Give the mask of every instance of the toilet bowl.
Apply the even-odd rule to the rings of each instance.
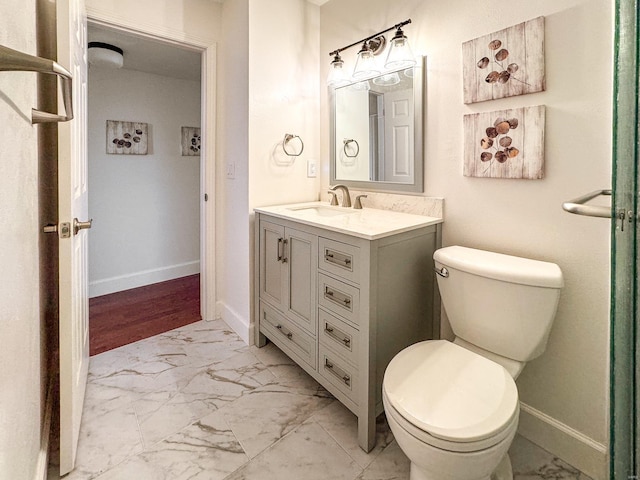
[[[460,247],[448,247],[435,252],[434,256],[443,305],[456,337],[455,341],[433,340],[416,343],[399,352],[388,365],[384,375],[382,393],[384,407],[390,427],[400,447],[411,461],[410,480],[512,480],[513,476],[507,452],[518,428],[519,402],[515,380],[527,361],[538,356],[544,351],[563,283],[561,270],[554,264]]]
[[[400,447],[412,461],[411,480],[488,480],[505,456],[517,430],[519,409],[517,391],[511,375],[501,366],[450,342],[439,340],[418,343],[404,350],[392,360],[387,369],[383,386],[383,403],[390,427]]]

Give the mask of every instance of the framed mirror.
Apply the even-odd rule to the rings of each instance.
[[[423,131],[424,57],[419,57],[417,64],[409,68],[385,73],[371,79],[333,89],[331,97],[331,145],[330,184],[342,183],[355,189],[423,193]]]

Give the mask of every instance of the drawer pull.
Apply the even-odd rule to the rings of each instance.
[[[351,348],[351,338],[347,335],[331,326],[329,323],[325,322],[325,331],[327,335],[338,341],[343,343],[347,348]]]
[[[283,325],[278,324],[277,326],[276,324],[276,329],[277,329],[285,336],[290,340],[292,339],[293,335],[292,333],[285,330],[282,326]]]
[[[350,387],[351,385],[351,379],[348,374],[337,367],[331,362],[330,362],[328,358],[325,358],[325,368],[331,373],[341,380],[346,385]]]
[[[325,254],[324,257],[327,262],[343,267],[350,267],[352,262],[351,258],[349,256],[341,254],[336,252],[332,252],[329,250],[325,250]]]
[[[331,290],[329,286],[325,286],[325,290],[324,294],[325,298],[332,301],[337,304],[342,305],[350,309],[351,305],[351,299],[347,295]]]

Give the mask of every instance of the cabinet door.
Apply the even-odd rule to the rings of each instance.
[[[316,294],[316,281],[318,242],[317,236],[293,229],[285,229],[286,251],[285,263],[288,267],[288,278],[286,302],[286,313],[288,317],[315,336],[317,323]]]
[[[260,297],[283,311],[287,304],[285,295],[287,282],[286,281],[287,270],[284,261],[284,240],[285,236],[284,231],[284,227],[270,222],[260,221]]]

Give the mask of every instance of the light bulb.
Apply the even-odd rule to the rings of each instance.
[[[353,78],[358,80],[374,76],[380,73],[380,72],[376,64],[375,58],[373,53],[365,41],[360,51],[358,52],[355,66],[353,74]]]
[[[339,54],[340,53],[336,53],[330,65],[329,73],[327,79],[327,85],[336,88],[350,83],[350,81],[346,74],[344,70],[344,63]]]
[[[389,49],[385,63],[385,68],[394,70],[407,68],[416,64],[416,61],[410,46],[408,39],[404,34],[401,28],[398,28],[394,36],[391,40]]]

